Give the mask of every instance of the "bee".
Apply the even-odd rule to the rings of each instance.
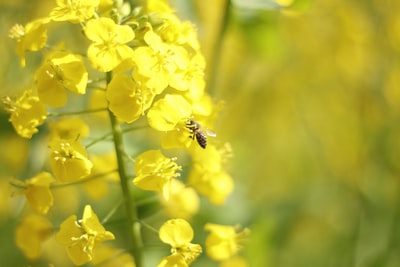
[[[189,131],[191,134],[189,137],[193,140],[195,140],[196,138],[197,143],[204,149],[206,148],[207,144],[207,136],[210,136],[215,137],[216,135],[215,133],[208,130],[205,132],[201,129],[201,125],[197,122],[192,119],[188,119],[186,122],[186,127]]]

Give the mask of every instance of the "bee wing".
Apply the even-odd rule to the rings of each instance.
[[[205,131],[206,135],[211,137],[215,137],[218,135],[216,133],[207,128]]]

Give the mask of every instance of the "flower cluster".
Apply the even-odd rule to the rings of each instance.
[[[229,145],[221,146],[217,139],[209,138],[208,127],[214,128],[218,107],[206,92],[204,74],[205,60],[201,53],[194,25],[179,19],[164,0],[148,0],[144,6],[132,6],[121,1],[79,0],[57,0],[56,5],[46,17],[38,19],[23,26],[15,25],[10,32],[10,37],[16,40],[21,67],[27,66],[26,52],[41,51],[44,58],[32,76],[33,86],[18,96],[6,97],[3,102],[17,134],[30,140],[35,133],[39,140],[32,149],[43,143],[48,155],[35,159],[42,171],[30,175],[25,181],[14,179],[10,182],[16,189],[15,195],[24,196],[32,212],[23,218],[16,231],[16,243],[29,260],[44,256],[45,244],[53,238],[58,245],[63,246],[70,260],[77,266],[92,262],[106,261],[114,266],[120,264],[121,246],[132,255],[123,258],[137,267],[142,266],[142,233],[144,226],[157,232],[162,242],[171,246],[171,254],[161,259],[158,266],[188,266],[200,256],[203,250],[200,244],[191,244],[195,233],[188,221],[200,210],[200,196],[205,196],[213,205],[223,205],[234,189],[233,181],[226,168],[226,162],[230,154]],[[205,229],[212,232],[205,244],[206,254],[213,260],[226,262],[237,255],[244,235],[248,232],[236,233],[236,228],[207,224]],[[55,46],[47,42],[58,37],[47,38],[60,25],[78,28],[81,34],[78,47],[70,48],[59,39]],[[149,225],[139,211],[156,200],[164,211],[155,215],[163,223],[159,231]],[[107,198],[108,203],[116,202],[113,208],[95,208],[101,213],[106,212],[105,220],[99,220],[92,208],[95,202]],[[83,188],[88,196],[82,198],[77,190],[69,192],[69,200],[60,201],[63,188]],[[124,216],[127,226],[120,230],[112,223],[117,215]],[[51,219],[62,215],[59,226],[54,226]],[[46,256],[52,264],[64,265],[53,258]],[[82,220],[73,214],[83,208]],[[98,251],[107,251],[107,260]],[[121,230],[130,242],[119,236]],[[123,215],[118,212],[122,206],[126,209]],[[95,116],[101,112],[109,116]],[[118,201],[116,195],[122,195],[122,200]],[[41,151],[35,155],[47,154]]]

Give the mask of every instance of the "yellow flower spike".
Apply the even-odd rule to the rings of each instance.
[[[88,21],[84,29],[84,32],[87,38],[93,42],[89,47],[87,53],[91,65],[96,69],[103,72],[107,72],[112,70],[118,66],[124,60],[132,56],[134,51],[126,44],[134,39],[135,36],[133,31],[128,25],[117,25],[112,19],[104,17]]]
[[[53,183],[55,180],[51,174],[47,172],[42,172],[23,183],[24,189],[23,193],[26,197],[31,208],[37,212],[41,214],[47,214],[48,211],[53,204],[54,199],[52,194],[49,188],[51,183]]]
[[[147,114],[147,118],[150,126],[155,129],[159,131],[170,131],[176,128],[176,126],[180,123],[185,119],[191,116],[192,111],[192,107],[186,99],[180,95],[167,94],[161,99],[155,102],[150,109]]]
[[[49,138],[51,140],[57,139],[72,140],[83,139],[89,136],[89,128],[87,124],[79,117],[72,117],[70,118],[66,118],[56,121],[49,122],[48,126],[50,131]]]
[[[11,115],[9,120],[12,124],[16,132],[21,136],[25,138],[31,138],[33,134],[37,133],[38,131],[37,127],[43,124],[47,116],[47,111],[45,106],[38,97],[33,95],[33,90],[25,90],[21,96],[14,100],[9,97],[6,97],[2,100],[6,107],[6,111],[10,113]]]
[[[37,83],[39,99],[48,105],[55,108],[63,106],[67,101],[67,95],[64,89],[67,89],[74,93],[81,94],[86,94],[86,87],[88,79],[88,74],[81,57],[77,55],[66,52],[53,52],[47,56],[45,60],[35,74],[35,79]]]
[[[160,150],[149,150],[139,155],[136,159],[134,164],[134,168],[136,176],[132,182],[138,187],[145,190],[156,191],[161,194],[162,194],[165,199],[169,199],[170,191],[170,184],[172,179],[179,176],[180,174],[175,172],[182,169],[176,163],[176,158],[168,158],[163,155]]]
[[[95,10],[99,4],[99,0],[56,0],[57,6],[51,12],[49,17],[55,21],[68,21],[72,23],[79,23],[91,18],[95,14]]]
[[[51,151],[50,158],[50,162],[51,168],[54,174],[57,179],[63,182],[70,182],[78,180],[87,176],[90,174],[92,166],[93,166],[92,162],[87,158],[87,154],[85,148],[81,144],[76,141],[58,140],[53,140],[50,145]]]
[[[182,258],[188,266],[199,256],[202,251],[201,246],[197,244],[190,243],[192,240],[194,235],[193,230],[189,223],[185,220],[181,219],[172,219],[165,222],[161,227],[159,231],[159,237],[161,241],[171,246],[171,254],[180,256],[168,257],[162,259],[158,266],[186,266],[182,265]]]
[[[44,217],[35,214],[31,214],[24,218],[21,223],[17,226],[15,234],[16,244],[23,252],[26,257],[33,260],[39,258],[41,253],[41,249],[42,243],[48,239],[52,234],[53,228],[51,223]]]
[[[176,179],[172,179],[170,187],[170,194],[169,199],[161,198],[161,202],[166,212],[169,217],[174,218],[190,219],[193,215],[197,213],[200,205],[200,201],[198,196],[194,189],[190,187],[186,187],[182,182]]]
[[[97,216],[93,211],[90,205],[86,205],[84,211],[82,220],[78,223],[76,215],[69,216],[60,226],[60,230],[56,235],[56,239],[59,244],[66,246],[67,252],[70,258],[75,265],[81,265],[91,261],[93,257],[95,246],[103,241],[115,239],[114,235],[103,227],[99,221]]]
[[[150,106],[153,100],[155,95],[147,88],[143,87],[140,83],[135,82],[132,78],[122,74],[116,74],[111,81],[108,86],[107,91],[107,98],[109,102],[109,108],[114,114],[117,118],[124,122],[130,123],[138,119]]]
[[[17,41],[16,52],[20,59],[20,63],[21,67],[25,67],[26,63],[25,56],[25,51],[38,51],[46,45],[47,39],[47,28],[44,26],[50,21],[47,17],[42,19],[38,19],[28,23],[25,27],[21,25],[17,24],[13,26],[10,30],[9,37]]]
[[[210,231],[210,233],[206,240],[206,252],[209,257],[217,261],[224,261],[229,259],[237,254],[241,248],[241,244],[243,243],[250,233],[250,230],[246,228],[239,232],[238,233],[239,227],[237,226],[228,226],[209,223],[205,225],[205,230]]]

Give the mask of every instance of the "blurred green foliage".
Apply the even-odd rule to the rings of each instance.
[[[213,81],[210,89],[215,98],[225,102],[216,131],[222,140],[230,140],[235,154],[231,168],[236,181],[236,191],[226,207],[240,223],[252,229],[251,239],[244,251],[251,266],[364,266],[368,267],[397,266],[400,261],[400,163],[400,16],[400,2],[396,0],[370,0],[366,1],[326,0],[298,1],[285,8],[248,7],[235,5],[235,0],[229,5],[224,1],[194,1],[183,4],[189,12],[183,14],[196,22],[209,64],[208,80]],[[1,188],[7,188],[7,178],[16,174],[26,155],[24,141],[16,142],[17,148],[12,148],[9,141],[12,134],[6,116],[1,114],[0,136],[2,145]],[[20,89],[29,78],[22,75],[29,70],[20,70],[11,40],[2,39],[1,96]],[[43,10],[42,1],[20,1],[5,1],[0,5],[1,39],[6,37],[8,29],[15,23],[25,23]],[[1,193],[1,233],[1,246],[12,250],[2,250],[1,261],[9,263],[11,257],[22,257],[13,242],[12,232],[18,207],[7,198],[9,190]],[[22,154],[18,160],[8,155]]]

